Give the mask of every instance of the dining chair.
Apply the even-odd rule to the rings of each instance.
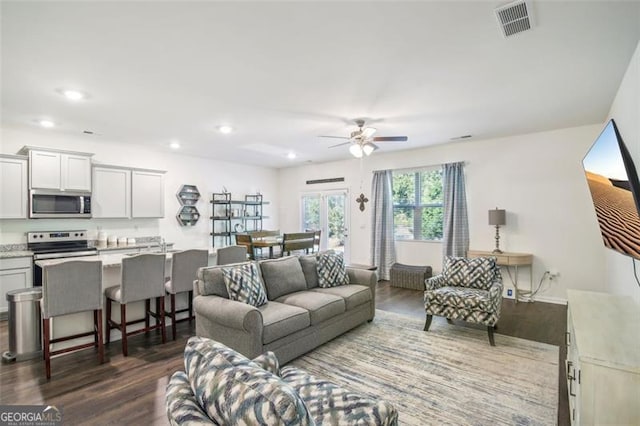
[[[159,254],[140,254],[122,259],[121,276],[121,281],[120,285],[105,288],[107,324],[106,344],[110,344],[111,330],[116,329],[121,330],[122,340],[122,352],[124,356],[128,356],[128,336],[150,331],[156,329],[161,329],[162,343],[166,342],[165,316],[164,309],[165,283],[165,266],[166,256],[163,252]],[[127,304],[138,301],[145,301],[145,313],[144,318],[127,322],[126,310]],[[114,321],[111,316],[112,302],[120,303],[120,323]],[[144,328],[127,332],[127,326],[145,322]],[[156,299],[156,311],[152,313],[150,306],[150,299]],[[155,324],[150,326],[150,317],[155,317]]]
[[[255,260],[255,249],[253,245],[253,240],[251,234],[236,234],[235,236],[237,245],[243,246],[246,248],[246,252],[250,260]]]
[[[173,340],[176,340],[176,323],[187,320],[191,322],[193,318],[193,283],[197,278],[197,272],[199,268],[208,266],[208,250],[204,250],[192,249],[173,253],[172,257],[171,272],[170,279],[165,284],[165,290],[170,296],[170,312]],[[180,310],[176,310],[176,294],[188,292],[188,307]],[[188,316],[179,320],[176,319],[176,315],[184,312],[188,312]],[[242,255],[246,256],[246,251],[241,246]],[[221,248],[218,252],[218,257],[220,252]]]
[[[47,265],[42,268],[42,299],[41,304],[43,343],[43,355],[45,363],[45,371],[47,380],[51,378],[51,357],[57,355],[91,347],[97,347],[99,363],[104,363],[104,351],[102,327],[102,261],[66,261],[51,265]],[[93,330],[86,332],[69,336],[60,336],[51,339],[51,324],[53,317],[61,316],[86,311],[93,311]],[[89,343],[81,344],[53,351],[51,349],[52,344],[84,337],[94,335],[94,341]]]
[[[292,251],[301,251],[305,253],[309,253],[312,249],[313,251],[315,234],[314,232],[304,232],[300,233],[286,233],[283,235],[282,248],[282,254],[290,255]]]
[[[317,253],[320,251],[321,231],[320,229],[314,230],[316,229],[306,229],[305,232],[313,232],[314,234],[314,246],[312,250],[313,253]]]
[[[242,262],[247,260],[247,251],[245,246],[239,245],[229,246],[218,249],[216,253],[217,261],[217,265],[225,265],[229,264]]]

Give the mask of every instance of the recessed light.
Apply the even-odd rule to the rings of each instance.
[[[69,89],[71,90],[64,90],[63,93],[66,98],[70,100],[76,101],[84,99],[86,96],[85,94],[79,91]]]
[[[179,149],[181,145],[180,144],[178,141],[174,141],[170,143],[170,148],[175,149]]]
[[[287,158],[292,160],[296,158],[296,154],[294,152],[290,152],[287,154]]]
[[[83,92],[79,90],[66,88],[62,88],[56,90],[59,94],[72,101],[79,101],[87,98],[88,97],[87,93]]]
[[[53,121],[45,119],[41,119],[43,120],[39,120],[38,122],[42,127],[47,128],[51,128],[55,127],[55,123]]]
[[[233,127],[226,125],[221,125],[223,126],[219,126],[218,129],[221,133],[225,134],[229,134],[234,131]]]

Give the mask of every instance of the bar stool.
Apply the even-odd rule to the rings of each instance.
[[[43,266],[42,271],[42,299],[41,303],[43,343],[46,378],[51,379],[51,357],[57,355],[91,347],[98,347],[98,358],[100,363],[104,363],[104,350],[102,334],[102,261],[65,261],[60,263]],[[86,311],[93,311],[94,326],[93,331],[51,339],[51,319],[54,317]],[[94,335],[94,342],[82,344],[62,349],[51,351],[50,345],[61,342],[84,337]]]
[[[170,316],[172,320],[172,326],[173,340],[176,340],[176,322],[187,320],[192,321],[193,317],[193,283],[197,278],[197,272],[199,268],[208,266],[208,250],[194,250],[196,249],[173,253],[172,258],[172,263],[170,280],[165,283],[165,290],[170,296]],[[176,293],[188,292],[188,308],[177,310],[175,301]],[[176,314],[188,311],[188,317],[184,318],[180,320],[176,320]],[[246,249],[241,247],[243,254],[246,259]]]
[[[235,263],[243,262],[247,260],[247,251],[245,246],[239,245],[229,246],[218,249],[216,253],[217,255],[217,265],[225,265]]]
[[[105,289],[107,324],[106,344],[110,343],[111,329],[120,329],[122,337],[122,352],[124,356],[128,356],[128,348],[127,337],[160,328],[162,337],[162,343],[166,343],[166,337],[164,307],[164,295],[165,268],[166,254],[141,254],[123,258],[121,273],[121,284],[114,286]],[[145,300],[145,318],[127,322],[126,309],[128,303]],[[120,303],[120,323],[111,319],[112,302]],[[127,326],[145,321],[145,327],[136,331],[127,332]],[[156,298],[156,312],[151,312],[150,303],[151,298]],[[150,316],[155,317],[155,324],[150,326]]]

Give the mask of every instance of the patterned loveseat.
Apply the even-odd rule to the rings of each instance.
[[[221,342],[248,357],[253,358],[267,351],[273,351],[281,362],[285,363],[367,321],[371,321],[375,314],[375,288],[378,278],[374,271],[345,268],[342,256],[332,252],[324,252],[316,255],[294,256],[230,265],[201,268],[198,272],[198,279],[194,284],[194,308],[196,320],[196,335]],[[240,289],[231,281],[236,278],[245,281],[247,290]]]
[[[280,367],[274,352],[266,352],[252,361],[222,344],[206,338],[192,337],[187,343],[185,350],[185,370],[173,374],[167,386],[166,399],[166,410],[171,425],[227,425],[231,424],[254,425],[396,425],[398,415],[396,410],[391,404],[356,394],[327,381],[315,377],[293,366]]]
[[[426,290],[424,294],[424,302],[427,316],[424,330],[428,331],[433,315],[445,317],[449,320],[458,319],[487,326],[489,339],[491,346],[495,346],[493,332],[495,326],[500,316],[503,286],[501,274],[494,257],[482,257],[470,259],[458,257],[446,257],[442,274],[425,280]]]

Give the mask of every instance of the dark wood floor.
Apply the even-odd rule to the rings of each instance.
[[[162,345],[158,334],[138,335],[129,339],[129,357],[122,357],[120,342],[115,342],[108,347],[105,365],[98,365],[96,353],[92,350],[85,350],[52,359],[52,379],[48,382],[44,376],[44,366],[42,360],[32,360],[9,364],[0,364],[0,404],[40,404],[55,405],[63,410],[64,424],[117,425],[131,424],[142,425],[155,424],[168,425],[164,405],[165,389],[168,379],[173,372],[184,369],[182,354],[186,340],[193,334],[193,327],[185,322],[178,324],[178,339]],[[538,341],[560,346],[558,425],[569,425],[567,394],[563,368],[565,355],[564,346],[564,332],[566,328],[566,306],[538,302],[515,304],[513,300],[504,300],[497,333]],[[377,294],[377,308],[423,319],[424,311],[421,291],[393,288],[386,282],[379,282]],[[6,320],[0,323],[0,352],[8,349],[8,328]],[[435,317],[433,321],[445,321]]]

